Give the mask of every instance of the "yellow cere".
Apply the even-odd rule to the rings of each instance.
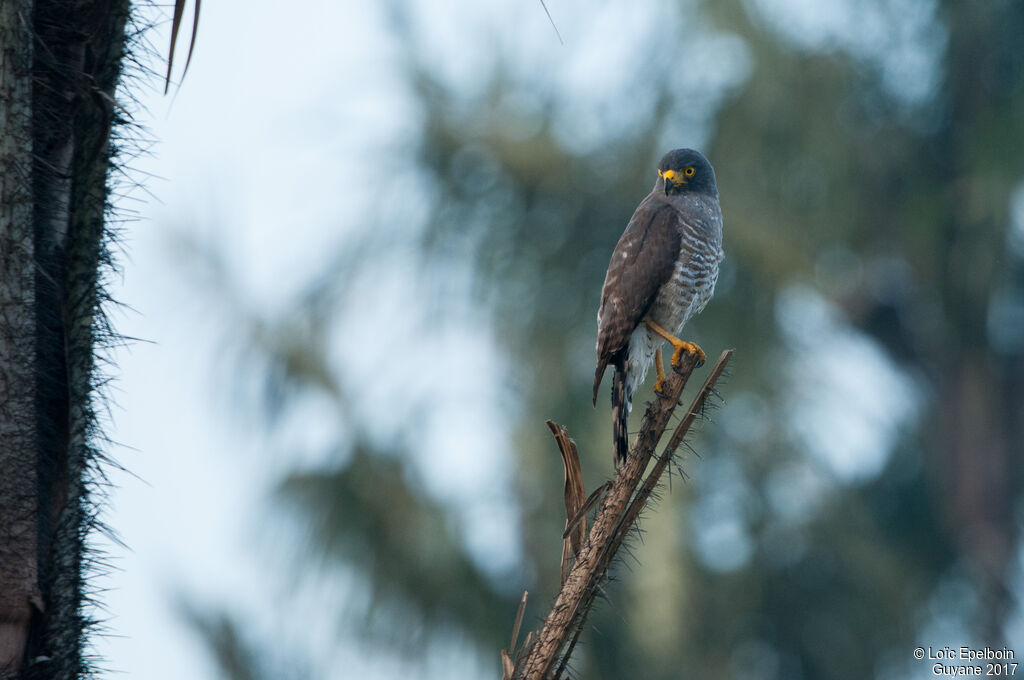
[[[675,181],[674,176],[675,178],[675,172],[672,170],[667,170],[663,172],[659,172],[666,180]]]

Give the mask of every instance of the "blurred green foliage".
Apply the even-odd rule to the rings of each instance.
[[[1019,610],[1019,519],[1024,411],[1024,226],[1011,214],[1024,180],[1024,3],[1001,0],[983,3],[877,0],[845,3],[855,21],[815,37],[787,23],[787,3],[737,1],[680,4],[651,39],[634,84],[608,107],[643,108],[642,125],[622,125],[587,145],[570,133],[587,104],[518,72],[509,55],[496,54],[485,87],[463,89],[442,77],[421,51],[417,25],[395,6],[392,16],[419,125],[415,146],[401,155],[424,195],[414,212],[423,229],[402,234],[437,322],[457,324],[466,294],[491,329],[516,384],[509,391],[514,479],[522,570],[500,577],[459,538],[459,503],[429,497],[407,452],[419,446],[413,423],[391,424],[399,434],[374,432],[380,422],[350,417],[357,389],[329,359],[325,348],[347,331],[323,320],[350,307],[357,277],[385,274],[399,246],[373,237],[317,282],[286,318],[258,334],[276,410],[285,410],[306,390],[328,395],[345,422],[333,467],[299,472],[281,482],[280,498],[311,526],[310,550],[362,573],[383,618],[389,646],[407,630],[436,630],[471,641],[496,666],[522,589],[532,592],[526,625],[544,615],[557,586],[562,518],[559,459],[542,423],[547,416],[565,424],[579,443],[589,491],[610,472],[610,421],[605,397],[594,410],[589,399],[597,302],[608,255],[667,147],[699,143],[717,169],[725,219],[726,263],[716,298],[688,332],[712,355],[727,346],[738,348],[733,377],[721,389],[726,401],[683,465],[689,474],[644,521],[648,534],[621,566],[576,655],[582,677],[897,678],[922,672],[909,653],[917,644],[1005,644]],[[828,458],[835,451],[870,452],[877,466]],[[444,272],[471,261],[471,280],[455,288]],[[708,79],[680,77],[688,65],[709,71]],[[728,39],[700,60],[708,36]]]

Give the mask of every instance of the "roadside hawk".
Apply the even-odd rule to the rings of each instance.
[[[613,252],[602,290],[598,319],[597,366],[594,383],[594,404],[607,365],[614,367],[611,397],[615,462],[617,468],[625,461],[628,451],[628,415],[633,397],[653,358],[659,376],[654,391],[660,390],[664,379],[660,346],[665,339],[673,345],[672,366],[679,367],[683,351],[695,354],[701,362],[706,356],[696,344],[677,338],[687,322],[704,308],[714,293],[722,252],[722,217],[713,167],[700,152],[690,149],[676,149],[667,153],[658,164],[658,177],[651,192],[638,206]]]

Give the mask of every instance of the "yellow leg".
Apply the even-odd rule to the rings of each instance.
[[[703,363],[706,359],[706,355],[699,346],[694,343],[681,340],[670,333],[656,323],[650,320],[646,320],[646,324],[655,332],[666,340],[671,343],[674,349],[671,363],[673,367],[679,368],[681,361],[681,357],[683,350],[696,356],[699,363]]]
[[[654,362],[657,373],[657,380],[652,390],[660,395],[665,376],[663,366],[661,348],[658,347],[655,354]]]

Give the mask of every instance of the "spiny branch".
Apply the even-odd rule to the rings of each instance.
[[[618,472],[602,502],[586,542],[579,548],[578,532],[585,529],[585,519],[577,516],[589,503],[579,503],[583,488],[574,489],[572,503],[567,489],[567,528],[563,555],[572,553],[576,560],[566,574],[564,562],[562,586],[554,604],[539,633],[528,635],[521,649],[515,654],[515,637],[508,652],[503,651],[503,680],[557,680],[565,669],[590,609],[612,561],[652,495],[661,477],[708,398],[732,356],[733,350],[726,350],[721,355],[649,473],[644,475],[654,451],[669,425],[680,396],[695,367],[696,360],[693,355],[684,355],[682,365],[666,379],[661,395],[647,407],[640,430],[632,446],[626,462]],[[563,427],[548,422],[566,464],[567,473],[577,474],[578,466],[575,446]]]

